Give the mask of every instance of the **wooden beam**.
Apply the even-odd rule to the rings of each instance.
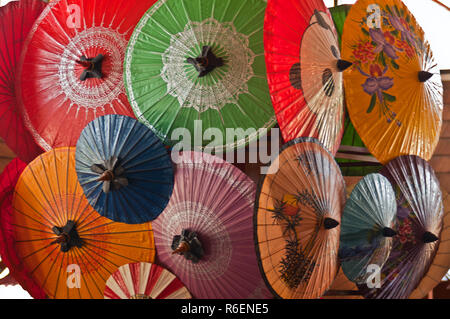
[[[378,160],[372,156],[368,155],[364,155],[352,154],[338,152],[335,156],[336,158],[345,159],[355,160],[359,161],[368,162],[372,163],[379,164]]]
[[[345,145],[341,145],[338,150],[338,151],[343,152],[353,152],[365,154],[370,154],[369,150],[368,149],[364,147],[354,146]]]

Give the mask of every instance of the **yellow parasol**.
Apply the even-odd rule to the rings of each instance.
[[[432,52],[423,31],[405,5],[399,0],[359,0],[351,7],[344,26],[342,41],[342,58],[353,63],[352,67],[344,71],[344,86],[349,115],[354,126],[369,151],[383,164],[400,155],[417,155],[429,161],[437,144],[442,123],[443,100],[442,93],[442,84],[438,67],[434,60]]]

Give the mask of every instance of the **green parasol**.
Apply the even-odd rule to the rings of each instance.
[[[345,110],[344,131],[341,142],[341,145],[336,156],[336,160],[340,166],[344,176],[364,176],[370,173],[374,173],[380,171],[381,165],[369,152],[356,131],[351,121],[347,111],[347,106],[344,99]],[[352,5],[345,4],[329,8],[338,36],[340,46],[341,44],[341,38],[346,17]]]
[[[341,5],[328,8],[330,12],[338,34],[338,38],[339,44],[341,44],[341,40],[343,29],[344,23],[348,13],[351,7],[351,5],[347,4],[343,4],[345,5]]]
[[[160,0],[148,10],[135,29],[128,46],[124,68],[124,76],[127,93],[136,117],[150,128],[167,144],[173,146],[183,137],[186,143],[186,131],[176,130],[185,127],[189,134],[188,142],[193,145],[193,138],[200,133],[203,140],[195,139],[195,146],[202,146],[204,151],[214,147],[218,151],[231,150],[245,145],[263,134],[276,123],[266,78],[263,39],[263,25],[266,3],[262,0]],[[227,139],[227,129],[242,129],[234,137],[230,130]]]

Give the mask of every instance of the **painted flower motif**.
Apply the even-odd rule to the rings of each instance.
[[[287,216],[293,216],[297,215],[300,211],[300,209],[299,208],[289,204],[286,204],[284,212]]]
[[[411,213],[411,209],[402,205],[398,205],[397,210],[397,214],[398,218],[403,219],[407,218],[410,213]],[[405,201],[402,197],[399,202]],[[402,196],[403,198],[403,195]]]
[[[376,93],[381,104],[383,101],[382,91],[390,89],[394,85],[393,78],[382,76],[387,72],[387,67],[382,71],[378,64],[371,64],[369,69],[370,75],[365,74],[368,78],[362,86],[363,86],[364,91],[370,95]]]
[[[398,228],[398,232],[397,237],[401,244],[403,245],[407,243],[417,244],[416,243],[416,238],[413,232],[412,222],[409,218],[405,218],[400,220]]]
[[[401,40],[406,41],[406,40],[412,45],[416,48],[416,38],[413,32],[411,31],[409,26],[405,19],[396,15],[392,14],[387,16],[391,25],[397,30],[401,32]]]
[[[397,38],[396,43],[396,47],[402,50],[406,53],[407,57],[411,58],[414,56],[415,52],[415,51],[407,42],[403,40],[398,40]]]
[[[400,236],[406,236],[411,235],[412,231],[412,228],[407,226],[402,226],[404,227],[400,227],[400,232],[402,235]]]
[[[389,44],[394,45],[396,40],[394,36],[388,31],[385,31],[383,34],[386,40]]]
[[[376,55],[373,51],[374,51],[375,47],[368,41],[366,42],[361,42],[354,48],[352,52],[356,60],[357,60],[362,63],[365,63],[373,61]]]
[[[394,46],[394,42],[390,43],[393,39],[392,35],[388,32],[382,32],[381,29],[373,28],[369,29],[369,34],[371,38],[376,44],[376,46],[374,50],[374,53],[379,54],[377,53],[383,52],[390,58],[394,60],[399,58],[396,52],[396,51],[400,51],[399,49]],[[389,35],[385,34],[388,33]]]
[[[386,100],[395,101],[395,97],[383,91],[389,90],[394,84],[393,78],[384,76],[388,69],[386,65],[383,71],[378,64],[371,64],[369,70],[370,74],[368,74],[363,71],[358,67],[359,72],[363,75],[367,77],[366,81],[362,85],[363,91],[372,96],[369,107],[367,113],[371,113],[376,103],[377,97],[380,104],[382,113],[386,118],[387,122],[390,123],[395,119],[396,113],[390,110],[389,106]],[[401,125],[400,121],[396,120],[397,125],[400,126]]]

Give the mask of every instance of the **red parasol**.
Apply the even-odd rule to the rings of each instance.
[[[189,292],[180,280],[176,276],[166,269],[154,263],[138,262],[136,263],[131,263],[120,266],[107,280],[104,292],[104,299],[190,299],[192,298]]]
[[[16,100],[14,84],[16,76],[17,66],[24,40],[29,32],[34,22],[45,7],[45,3],[35,0],[23,0],[8,3],[6,6],[0,7],[0,137],[4,139],[9,148],[20,158],[24,161],[29,162],[42,152],[42,149],[37,145],[32,136],[26,128],[23,121],[22,116],[18,109]]]
[[[9,276],[13,277],[33,298],[40,299],[45,298],[45,293],[34,281],[17,255],[16,250],[13,232],[12,213],[13,215],[12,204],[12,200],[15,186],[20,175],[27,165],[19,159],[15,158],[6,166],[0,177],[0,254],[2,258],[2,263],[9,268],[10,274]]]
[[[264,42],[268,81],[275,112],[284,140],[289,141],[297,137],[316,137],[334,155],[339,147],[343,131],[344,109],[342,71],[352,63],[341,60],[337,33],[331,15],[322,0],[303,1],[299,0],[269,0],[267,6],[264,27]]]
[[[83,128],[96,117],[108,114],[119,114],[134,117],[126,96],[122,77],[124,57],[127,43],[136,24],[156,0],[131,1],[123,0],[110,1],[106,0],[61,0],[49,3],[33,27],[25,43],[19,66],[20,74],[16,88],[20,107],[24,109],[26,125],[32,130],[38,143],[45,149],[62,146],[74,146]]]

